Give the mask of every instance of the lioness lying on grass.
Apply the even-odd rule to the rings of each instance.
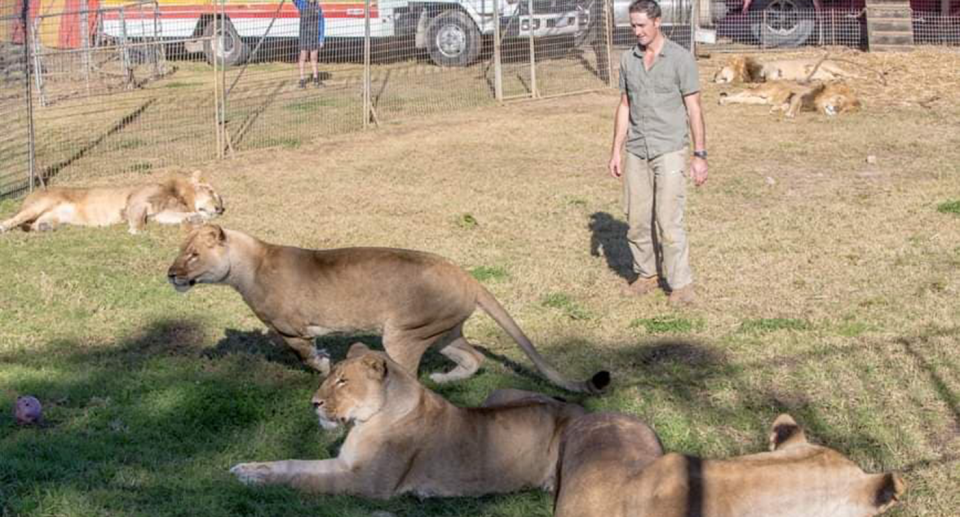
[[[262,485],[284,485],[318,493],[355,495],[383,499],[407,493],[423,497],[466,496],[509,492],[529,488],[552,489],[561,432],[567,423],[585,412],[580,406],[563,402],[538,394],[510,390],[494,393],[483,408],[459,408],[425,388],[403,368],[382,353],[371,351],[359,343],[351,347],[347,359],[337,364],[314,395],[312,401],[322,427],[328,430],[347,423],[352,426],[336,458],[323,460],[293,460],[239,464],[230,469],[243,483]]]
[[[235,288],[257,316],[299,354],[304,363],[325,375],[329,370],[329,358],[317,351],[313,338],[329,334],[362,331],[382,331],[384,348],[390,357],[410,373],[416,375],[421,357],[430,346],[436,344],[441,353],[458,364],[450,373],[431,375],[435,382],[444,382],[468,378],[479,368],[484,357],[461,335],[464,322],[479,307],[488,313],[518,344],[546,378],[569,391],[597,393],[609,383],[609,373],[599,372],[586,382],[567,381],[543,359],[516,323],[490,292],[464,270],[437,255],[424,252],[391,248],[350,248],[315,250],[270,244],[240,232],[227,230],[215,225],[206,225],[192,231],[184,241],[180,253],[168,270],[168,279],[177,291],[184,292],[199,283],[225,284]]]
[[[781,415],[775,420],[770,433],[771,452],[749,455],[723,460],[708,460],[677,454],[657,456],[656,451],[642,442],[637,446],[628,434],[600,425],[600,432],[589,432],[588,425],[593,415],[587,415],[567,428],[562,440],[554,517],[867,517],[880,514],[898,502],[905,490],[903,482],[896,473],[867,474],[843,455],[831,449],[808,443],[803,432],[789,415]]]
[[[24,201],[19,212],[0,224],[0,233],[19,227],[26,231],[39,231],[52,230],[63,224],[86,226],[107,226],[127,222],[130,234],[137,234],[149,220],[164,224],[179,224],[183,222],[202,222],[222,214],[224,210],[222,199],[210,184],[203,181],[198,170],[189,178],[176,175],[161,183],[126,187],[74,188],[53,187],[32,192]]]

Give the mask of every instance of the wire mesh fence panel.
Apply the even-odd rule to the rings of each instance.
[[[780,51],[813,46],[841,46],[860,48],[864,45],[863,28],[864,17],[862,9],[825,9],[817,12],[814,8],[798,9],[795,2],[787,2],[788,6],[770,3],[770,7],[750,11],[746,14],[736,13],[728,15],[716,25],[717,42],[705,47],[712,51]]]
[[[21,13],[16,10],[14,4],[5,2],[0,7],[0,118],[3,122],[3,129],[0,133],[0,197],[21,193],[29,188],[30,168],[30,119],[28,105],[28,56],[23,42],[24,37]]]
[[[565,2],[548,2],[540,1],[527,1],[528,9],[533,9],[530,18],[531,32],[537,36],[532,45],[526,45],[532,53],[531,61],[536,65],[537,96],[548,96],[602,88],[608,86],[609,74],[607,39],[607,24],[603,23],[604,17],[603,0],[572,0]],[[522,32],[528,20],[521,20]]]
[[[913,12],[912,25],[915,43],[929,45],[960,46],[960,13],[949,16],[933,13]]]
[[[120,172],[148,172],[159,167],[194,163],[213,156],[214,112],[212,76],[205,67],[187,61],[172,67],[166,60],[167,49],[184,43],[175,37],[175,24],[162,21],[157,2],[112,3],[108,0],[95,9],[86,8],[87,1],[78,2],[79,9],[38,11],[29,21],[29,36],[35,151],[36,171],[42,178],[62,181]]]
[[[230,2],[221,2],[226,34],[237,33],[241,37],[232,45],[240,47],[241,60],[227,60],[224,76],[225,134],[228,148],[235,151],[276,146],[297,147],[313,138],[361,128],[363,113],[362,85],[363,81],[362,38],[364,27],[364,7],[362,2],[315,2],[308,0],[282,0],[247,4],[257,5],[257,15],[235,8]]]
[[[393,37],[371,37],[370,64],[370,99],[372,114],[378,121],[387,122],[422,115],[472,107],[493,103],[495,99],[494,83],[487,80],[486,73],[491,65],[493,25],[484,18],[473,17],[458,2],[441,5],[412,7],[409,13],[409,22],[400,27],[402,33]],[[381,6],[402,5],[406,2],[381,2]],[[371,24],[375,20],[371,13]]]

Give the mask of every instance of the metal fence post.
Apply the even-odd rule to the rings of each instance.
[[[699,25],[699,10],[700,2],[690,2],[690,27],[689,40],[690,50],[693,55],[696,56],[696,35]]]
[[[608,87],[614,87],[612,58],[613,34],[614,23],[613,18],[612,0],[603,0],[603,13],[604,13],[602,34],[604,34],[606,39],[605,44],[606,60],[608,71]]]
[[[363,95],[363,129],[368,128],[371,117],[370,93],[371,85],[371,75],[370,52],[371,39],[370,16],[370,0],[365,0],[364,17],[364,48]]]
[[[28,129],[28,146],[29,182],[28,188],[31,193],[38,178],[36,168],[35,139],[35,126],[32,93],[32,84],[33,80],[31,67],[32,59],[32,51],[31,27],[29,13],[29,2],[24,0],[21,12],[21,21],[24,33],[23,41],[24,47],[23,53],[25,76],[25,89],[27,109]],[[42,176],[38,179],[40,184],[45,187]]]
[[[220,84],[220,75],[218,71],[218,61],[217,56],[218,50],[217,45],[219,44],[217,40],[219,15],[218,15],[215,3],[214,16],[210,23],[214,24],[212,39],[210,43],[212,50],[213,48],[212,70],[214,81],[214,113],[216,149],[216,156],[218,160],[223,158],[224,143],[222,134],[221,113],[222,102]]]
[[[503,102],[502,66],[501,45],[500,13],[499,8],[500,0],[493,0],[494,24],[494,79],[495,97],[498,103]]]
[[[226,89],[226,68],[225,55],[222,45],[224,41],[224,34],[226,27],[226,23],[225,4],[227,0],[221,0],[220,5],[220,14],[219,16],[220,30],[215,32],[215,36],[219,53],[224,56],[223,61],[220,66],[220,95],[221,99],[220,120],[220,130],[223,141],[223,147],[220,153],[225,156],[228,150],[232,145],[226,128],[228,99]]]
[[[531,74],[531,98],[538,98],[539,96],[537,85],[536,70],[535,44],[534,37],[534,17],[533,0],[528,0],[529,36],[530,76]]]

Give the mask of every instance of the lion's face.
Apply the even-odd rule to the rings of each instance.
[[[857,111],[861,106],[860,102],[852,90],[843,85],[832,85],[826,88],[816,101],[817,107],[824,113],[829,116],[833,116],[841,113]]]
[[[220,215],[225,211],[224,205],[222,199],[210,184],[204,182],[194,181],[194,210],[207,220]]]
[[[168,270],[168,279],[178,292],[185,292],[197,283],[217,283],[223,281],[230,272],[226,235],[221,227],[213,225],[206,225],[192,230],[182,245],[180,253]]]
[[[337,364],[313,396],[312,403],[322,428],[329,430],[351,422],[364,422],[379,412],[385,406],[387,399],[386,379],[388,375],[387,359],[380,353],[369,352],[357,357],[349,358]]]
[[[735,71],[730,65],[726,65],[716,72],[713,79],[714,83],[724,84],[728,84],[733,82],[736,78]]]

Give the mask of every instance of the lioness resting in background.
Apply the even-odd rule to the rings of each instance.
[[[720,94],[719,105],[736,104],[751,104],[772,105],[771,112],[783,112],[787,118],[793,118],[801,111],[815,111],[830,116],[857,111],[862,107],[857,96],[848,86],[839,83],[803,85],[791,82],[775,82],[761,84],[735,94]]]
[[[294,460],[238,464],[230,469],[243,483],[261,485],[285,485],[308,491],[329,494],[346,494],[383,499],[407,493],[422,497],[471,496],[533,488],[552,490],[561,432],[567,423],[585,412],[583,408],[538,394],[509,390],[504,393],[495,392],[481,408],[459,408],[425,388],[403,368],[382,353],[374,352],[359,343],[352,346],[347,359],[337,364],[314,395],[312,401],[322,427],[328,430],[347,423],[352,426],[336,458],[323,460]]]
[[[736,83],[760,83],[770,81],[830,81],[848,78],[857,78],[857,75],[846,71],[831,60],[807,59],[780,60],[763,63],[759,62],[752,57],[734,56],[714,75],[714,82],[723,84]]]
[[[483,357],[462,335],[463,323],[479,306],[512,337],[545,377],[568,391],[598,393],[609,383],[609,373],[600,371],[588,382],[567,381],[543,359],[516,323],[488,290],[462,269],[439,256],[424,252],[390,248],[352,248],[314,250],[270,244],[238,231],[227,230],[215,225],[205,225],[192,231],[184,241],[180,253],[168,270],[168,279],[178,291],[185,292],[197,283],[226,284],[236,289],[258,317],[300,355],[305,364],[326,375],[330,369],[329,358],[317,351],[313,338],[328,334],[367,331],[382,331],[384,347],[388,355],[410,373],[416,375],[421,357],[430,345],[437,344],[441,353],[458,365],[450,373],[430,375],[435,382],[444,382],[468,378],[479,368]]]
[[[35,191],[26,197],[18,213],[0,224],[0,233],[19,226],[25,231],[54,230],[58,225],[65,224],[85,226],[108,226],[126,221],[132,234],[138,233],[149,219],[164,224],[178,224],[185,221],[205,221],[222,214],[224,210],[222,199],[209,183],[203,182],[198,171],[188,178],[177,175],[162,183],[127,187],[105,188],[70,188],[54,187]]]
[[[880,514],[898,502],[905,490],[904,482],[894,473],[866,474],[856,464],[832,449],[808,443],[803,432],[790,416],[783,414],[774,421],[770,435],[771,452],[749,455],[723,460],[710,460],[676,454],[654,458],[653,450],[641,447],[638,452],[628,440],[622,445],[616,440],[593,441],[591,434],[572,424],[563,432],[554,517],[867,517]]]

